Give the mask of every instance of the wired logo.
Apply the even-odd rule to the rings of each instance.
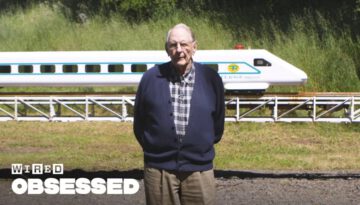
[[[29,165],[25,164],[12,164],[11,167],[11,174],[14,175],[21,175],[25,173],[26,174],[39,175],[46,174],[61,175],[63,174],[64,168],[63,164],[54,164],[50,165],[38,164],[33,164]]]
[[[45,179],[37,178],[29,178],[25,179],[20,177],[14,180],[11,185],[12,191],[16,194],[20,195],[25,194],[31,195],[48,194],[52,195],[57,194],[63,195],[84,194],[121,194],[128,195],[137,193],[140,187],[139,183],[136,179],[126,178],[110,178],[104,179],[99,177],[91,179],[80,177],[82,178],[68,178],[50,177]],[[41,175],[45,174],[60,175],[64,174],[64,168],[63,164],[44,165],[39,163],[29,165],[17,163],[19,164],[11,164],[11,171],[12,175],[20,175],[24,174]]]

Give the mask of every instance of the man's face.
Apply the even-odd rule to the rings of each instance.
[[[169,36],[168,41],[166,46],[166,50],[171,59],[172,64],[176,67],[179,68],[185,69],[191,66],[192,62],[192,57],[196,50],[196,42],[194,42],[192,38],[191,33],[185,29],[180,27],[181,28],[174,28],[171,32]]]

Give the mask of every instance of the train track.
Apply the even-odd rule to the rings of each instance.
[[[241,97],[245,98],[268,97],[276,97],[274,96],[283,97],[328,97],[360,97],[360,92],[266,92],[264,93],[226,93],[226,97]],[[80,97],[87,96],[93,97],[100,96],[133,96],[136,94],[133,92],[0,92],[0,97],[13,97],[17,96],[22,97],[33,97],[40,96],[38,97],[51,96],[62,96],[66,97],[67,96],[71,97],[72,96],[76,96]]]
[[[77,96],[81,97],[86,96],[133,96],[136,94],[133,92],[3,92],[1,93],[0,91],[0,95],[1,97],[16,96],[25,96],[25,97],[29,96],[33,96],[33,97],[37,96],[41,97],[46,96]]]
[[[261,122],[343,122],[347,123],[360,122],[360,92],[306,92],[282,93],[268,92],[266,93],[251,94],[237,93],[227,94],[225,99],[226,109],[226,113],[225,120],[236,122],[242,121]],[[133,121],[133,108],[135,101],[135,93],[131,92],[5,92],[0,93],[0,121],[16,120],[19,121],[25,120],[42,121],[94,121],[99,120],[104,121]]]

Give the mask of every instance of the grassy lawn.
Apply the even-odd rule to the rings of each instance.
[[[257,170],[299,170],[320,171],[343,170],[353,171],[360,170],[360,126],[356,124],[301,123],[227,123],[223,140],[216,146],[217,156],[215,162],[216,169]],[[126,170],[139,168],[143,166],[141,149],[133,136],[131,123],[95,122],[75,122],[69,123],[51,122],[0,122],[0,168],[10,168],[11,163],[22,163],[26,164],[37,163],[51,164],[56,163],[64,163],[64,167],[68,170],[77,168],[91,171],[104,170]]]
[[[360,155],[358,151],[360,146],[360,126],[357,124],[346,125],[348,124],[310,123],[293,123],[289,124],[285,123],[234,123],[232,124],[227,124],[224,139],[217,147],[218,157],[216,160],[217,167],[221,169],[240,169],[271,170],[314,170],[318,171],[341,170],[360,170]]]

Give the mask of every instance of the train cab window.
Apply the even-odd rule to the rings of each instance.
[[[101,68],[100,65],[86,65],[85,68],[85,72],[88,73],[100,73]]]
[[[108,68],[108,72],[124,72],[124,65],[120,64],[111,64],[113,65],[109,65]]]
[[[131,72],[145,72],[147,69],[147,65],[145,64],[132,64],[131,67]]]
[[[66,73],[77,73],[78,71],[78,66],[76,65],[63,65],[63,72]]]
[[[262,58],[255,58],[254,61],[254,66],[262,66],[266,67],[267,66],[271,66],[271,63],[266,60]]]
[[[0,68],[0,73],[11,73],[11,66],[9,65],[4,65],[6,66],[1,65]]]
[[[218,69],[218,64],[207,64],[205,65],[212,69],[218,72],[219,68]]]
[[[43,73],[55,73],[55,65],[41,65],[40,68],[40,72]]]
[[[19,65],[18,70],[19,68],[19,73],[33,73],[33,66],[31,65]]]

